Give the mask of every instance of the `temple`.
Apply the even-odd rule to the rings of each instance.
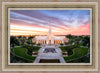
[[[36,44],[40,44],[38,43],[43,44],[59,44],[63,43],[64,45],[64,43],[69,41],[68,40],[65,36],[54,36],[52,33],[51,23],[49,21],[49,30],[47,36],[35,36],[35,40]]]

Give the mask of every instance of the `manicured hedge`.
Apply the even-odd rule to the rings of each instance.
[[[26,59],[34,61],[36,57],[33,57],[27,54],[27,49],[25,48],[19,47],[15,47],[15,54]],[[11,52],[13,52],[13,49],[11,49]]]
[[[21,46],[27,49],[27,53],[31,56],[32,56],[33,52],[38,52],[41,47],[30,45],[23,45],[25,46]]]
[[[12,53],[10,53],[10,63],[32,63],[33,61],[25,59],[16,55]]]
[[[63,52],[68,52],[68,56],[72,55],[73,53],[72,49],[73,50],[74,49],[73,46],[61,46],[63,47],[59,47],[62,51]]]
[[[84,56],[88,53],[88,48],[80,47],[81,48],[76,48],[72,51],[74,52],[73,55],[66,57],[64,57],[65,61],[71,60],[77,58]]]

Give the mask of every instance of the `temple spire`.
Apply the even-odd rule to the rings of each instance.
[[[49,21],[49,32],[51,35],[51,21]]]
[[[50,45],[51,43],[51,21],[49,21],[49,26],[48,37],[48,41]]]

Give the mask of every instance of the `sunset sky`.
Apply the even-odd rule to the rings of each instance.
[[[10,13],[10,34],[13,35],[47,35],[49,27],[49,22],[52,22],[50,23],[51,25],[53,35],[66,35],[70,34],[75,35],[90,35],[90,10],[11,10]]]

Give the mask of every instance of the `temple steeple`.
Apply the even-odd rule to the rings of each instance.
[[[48,37],[48,44],[51,44],[51,34],[52,36],[51,29],[51,22],[49,20],[49,26]]]

